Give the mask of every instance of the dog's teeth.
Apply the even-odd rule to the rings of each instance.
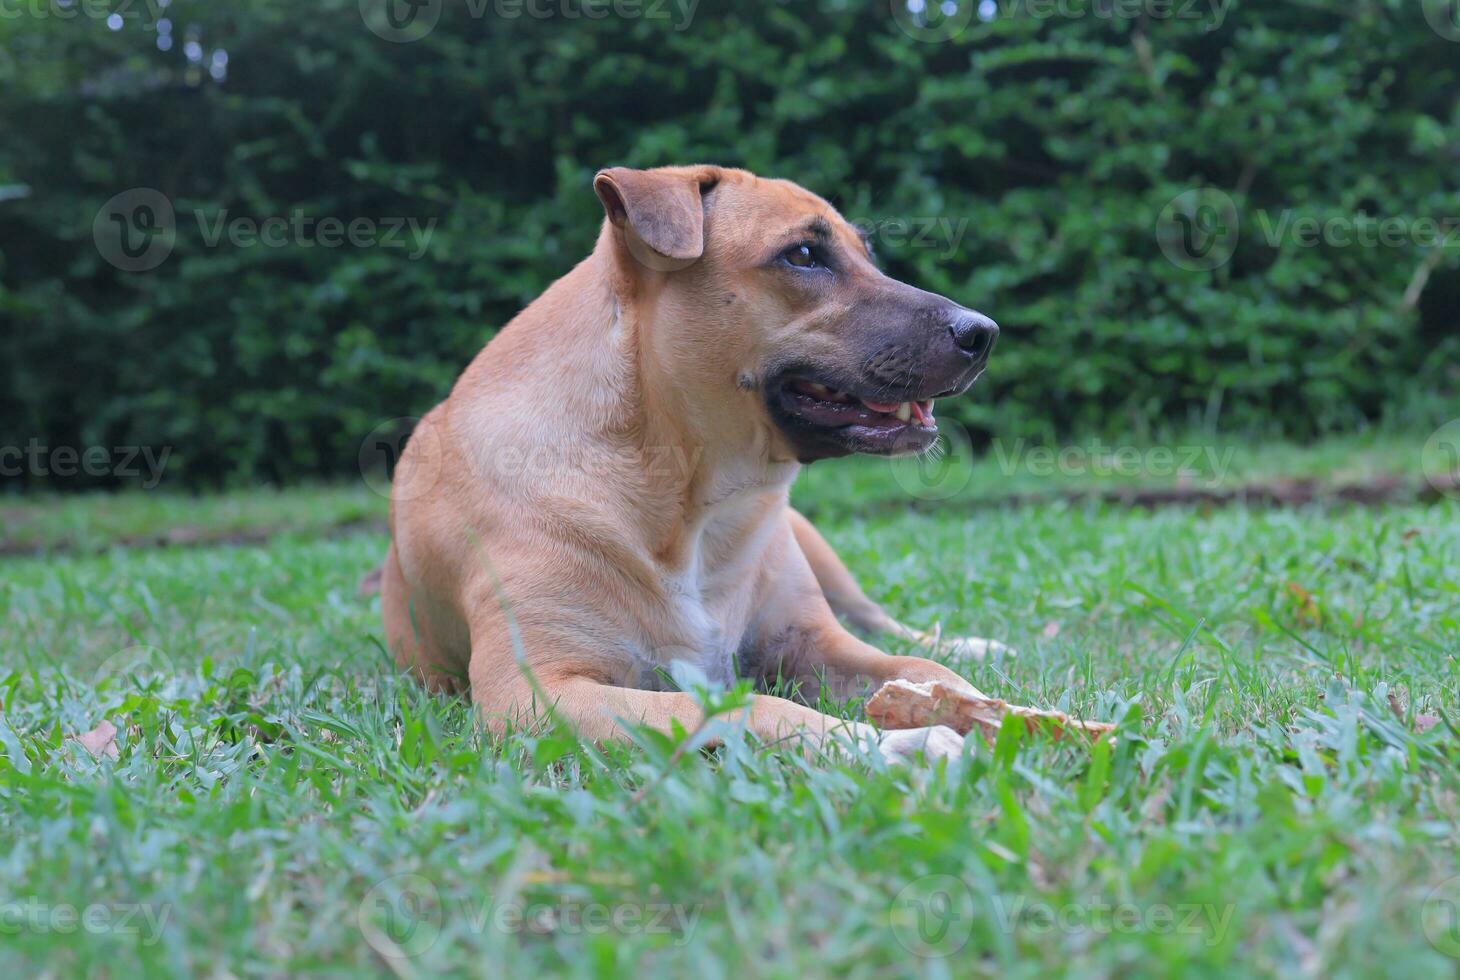
[[[910,420],[912,412],[911,403],[905,402],[899,405],[897,409],[896,415],[899,420],[905,422]]]

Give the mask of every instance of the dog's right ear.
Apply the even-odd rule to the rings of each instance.
[[[630,253],[643,264],[660,271],[671,271],[687,266],[702,256],[704,247],[701,187],[712,179],[699,168],[668,168],[653,170],[611,168],[600,171],[595,177],[593,186],[611,223],[621,231]]]

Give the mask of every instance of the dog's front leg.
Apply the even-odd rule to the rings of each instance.
[[[967,680],[948,667],[925,658],[887,654],[854,636],[827,610],[824,616],[814,614],[780,629],[767,646],[763,672],[765,680],[792,684],[803,696],[813,697],[821,690],[834,697],[865,696],[888,681],[901,679],[918,683],[938,681],[964,688],[981,697],[986,697]]]
[[[867,635],[886,634],[939,652],[956,662],[977,661],[995,654],[1009,655],[1014,652],[999,641],[975,637],[944,636],[939,623],[930,630],[918,630],[897,621],[865,594],[829,543],[805,517],[794,510],[788,510],[788,517],[795,539],[828,603],[835,614],[854,628]]]
[[[497,686],[498,695],[481,710],[484,721],[497,732],[545,717],[544,703],[551,705],[551,713],[569,725],[581,738],[602,742],[627,740],[630,726],[643,725],[669,734],[675,722],[691,733],[705,721],[700,703],[687,693],[633,690],[582,677],[561,679],[550,684]],[[962,750],[962,737],[944,725],[883,733],[867,723],[833,717],[787,699],[757,693],[748,708],[725,714],[726,722],[743,724],[761,743],[824,751],[839,747],[864,752],[880,752],[889,762],[910,763],[920,755],[928,761],[956,758]],[[712,745],[719,740],[710,738],[703,744]]]
[[[575,649],[561,637],[522,635],[516,647],[534,652],[535,669],[514,658],[512,640],[496,616],[488,629],[474,628],[470,679],[473,698],[484,722],[497,733],[554,718],[564,722],[583,739],[599,742],[627,740],[631,726],[642,725],[670,734],[675,723],[692,732],[705,721],[700,703],[687,693],[642,690],[606,682],[601,668],[607,659],[600,650]],[[862,751],[878,751],[891,762],[908,763],[920,755],[930,761],[959,755],[963,739],[945,726],[885,734],[867,723],[838,718],[784,698],[756,694],[749,707],[723,716],[728,722],[741,724],[762,743],[791,745],[814,750],[842,747]]]
[[[890,680],[901,679],[918,683],[937,680],[978,693],[968,681],[947,666],[919,657],[890,655],[859,639],[841,624],[824,594],[814,568],[801,549],[799,538],[786,534],[761,583],[761,614],[752,636],[761,681],[789,683],[810,701],[823,689],[837,697],[866,694]],[[788,532],[805,521],[793,514],[787,525]]]
[[[797,551],[789,548],[763,583],[761,616],[748,640],[756,655],[752,660],[757,680],[765,686],[787,686],[796,698],[814,702],[822,691],[835,698],[868,693],[890,680],[903,679],[916,682],[941,681],[979,694],[968,681],[944,665],[923,658],[889,655],[858,639],[839,623]],[[940,726],[934,729],[914,729],[880,732],[878,739],[884,750],[896,752],[904,740],[957,739],[961,750],[961,737]]]

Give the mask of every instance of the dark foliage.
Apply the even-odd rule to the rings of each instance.
[[[890,272],[990,312],[1005,333],[984,386],[951,410],[976,434],[1145,433],[1193,426],[1305,436],[1443,400],[1456,389],[1458,247],[1432,243],[1426,218],[1459,242],[1460,45],[1438,34],[1411,0],[1234,3],[1215,14],[1207,0],[1133,3],[1111,0],[1004,0],[947,41],[921,40],[918,20],[883,3],[699,3],[622,0],[593,20],[576,0],[447,0],[425,38],[394,44],[365,27],[372,0],[136,3],[114,30],[89,7],[45,3],[0,27],[0,310],[5,374],[0,391],[0,446],[174,446],[170,477],[196,485],[246,479],[289,480],[354,473],[360,439],[382,421],[429,408],[493,331],[589,250],[601,215],[589,183],[600,166],[714,161],[799,180],[872,229]],[[106,201],[133,187],[160,190],[176,213],[173,251],[151,272],[125,272],[107,260]],[[397,219],[431,227],[430,238],[326,247],[323,219],[369,219],[382,240]],[[250,242],[235,219],[289,221],[275,244]],[[1210,186],[1235,203],[1187,209],[1177,195]]]

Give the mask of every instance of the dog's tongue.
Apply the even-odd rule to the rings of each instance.
[[[931,407],[931,400],[925,405],[917,400],[906,403],[909,407],[912,415],[920,425],[927,426],[932,424]],[[896,415],[905,403],[886,403],[862,399],[862,403],[868,408],[875,412]]]

